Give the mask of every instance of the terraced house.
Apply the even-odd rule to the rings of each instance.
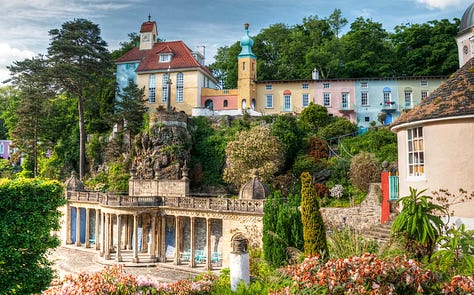
[[[257,57],[252,51],[253,41],[249,34],[249,25],[245,24],[244,35],[240,40],[241,51],[238,57],[238,89],[217,89],[218,82],[204,64],[204,55],[200,52],[189,49],[183,41],[159,42],[156,22],[149,20],[142,24],[140,32],[140,44],[117,60],[117,82],[121,90],[126,86],[129,80],[135,81],[140,88],[145,87],[150,112],[160,107],[166,108],[169,106],[192,116],[241,115],[243,111],[253,115],[293,113],[298,114],[312,102],[326,107],[331,115],[344,117],[365,128],[373,124],[389,124],[399,117],[402,112],[417,105],[444,81],[446,77],[355,78],[349,79],[320,79],[316,68],[311,77],[302,77],[296,80],[273,80],[261,81],[257,80]]]

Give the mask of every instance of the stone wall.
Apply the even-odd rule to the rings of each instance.
[[[159,196],[163,197],[170,196],[186,196],[189,192],[189,181],[185,180],[156,180],[134,179],[129,179],[129,196],[139,197],[142,196]]]
[[[365,200],[357,206],[346,208],[321,208],[320,211],[323,217],[326,227],[339,227],[348,226],[356,230],[361,231],[368,229],[380,223],[381,217],[381,185],[378,183],[372,183],[369,188],[369,192]]]

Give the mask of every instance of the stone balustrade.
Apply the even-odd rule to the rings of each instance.
[[[212,197],[174,196],[167,196],[163,197],[157,196],[139,196],[117,195],[91,191],[67,191],[67,200],[80,202],[93,203],[115,207],[148,207],[155,206],[172,208],[190,210],[195,210],[237,212],[263,214],[264,200],[248,200]]]

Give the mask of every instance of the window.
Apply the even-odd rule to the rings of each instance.
[[[302,105],[303,107],[307,107],[309,104],[309,94],[305,93],[303,94],[302,95]]]
[[[171,61],[171,55],[169,54],[164,54],[159,56],[159,61],[160,63],[169,62]]]
[[[424,152],[423,131],[423,127],[415,127],[417,128],[408,129],[407,132],[408,154],[408,176],[424,176]]]
[[[226,108],[228,107],[228,100],[224,100],[223,103],[223,107]]]
[[[341,105],[342,109],[349,109],[349,93],[345,92],[344,92],[342,93],[341,94]]]
[[[422,90],[421,93],[421,99],[424,99],[428,97],[428,91],[424,90]]]
[[[330,107],[331,106],[330,93],[323,93],[323,106],[328,107]]]
[[[273,108],[273,95],[266,95],[266,108]]]
[[[272,85],[270,84],[266,84],[265,86],[265,90],[272,90]]]
[[[428,86],[428,81],[424,80],[420,81],[420,86]]]
[[[291,110],[291,95],[284,95],[284,110],[287,111]]]
[[[405,91],[404,95],[405,99],[405,106],[407,107],[411,107],[412,105],[412,92],[410,91]]]
[[[323,82],[323,88],[326,89],[330,88],[330,83],[325,82],[324,84]]]
[[[154,103],[155,101],[156,90],[156,86],[155,75],[154,76],[153,74],[149,76],[149,80],[148,97],[148,102],[150,103]]]
[[[177,74],[176,81],[176,102],[183,102],[184,95],[183,92],[183,86],[184,82],[183,73],[181,73],[181,72]]]
[[[162,84],[162,103],[166,103],[168,98],[168,86],[169,74],[167,73],[163,75]]]
[[[246,64],[244,61],[242,64],[242,70],[245,71],[246,69]]]
[[[361,84],[361,88],[368,88],[368,82],[361,82],[360,86]]]
[[[370,122],[370,117],[366,116],[364,119],[365,122]]]
[[[2,142],[0,145],[0,154],[3,154],[4,152],[4,145]]]
[[[390,105],[391,103],[391,92],[389,91],[384,91],[383,93],[383,97],[384,105]]]
[[[309,89],[309,84],[307,83],[303,83],[302,85],[302,89]]]
[[[367,106],[369,105],[368,96],[368,92],[361,92],[361,105],[363,106]]]

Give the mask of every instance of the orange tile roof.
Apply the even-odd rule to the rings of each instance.
[[[126,62],[140,62],[135,72],[153,71],[166,70],[169,68],[173,69],[192,68],[200,68],[212,77],[210,70],[207,67],[200,65],[194,57],[190,48],[182,41],[173,41],[169,42],[158,42],[149,50],[140,50],[137,46],[116,60],[117,63]],[[159,62],[158,53],[169,53],[173,55],[171,62]]]
[[[156,22],[154,21],[147,21],[149,22],[144,22],[141,26],[140,33],[147,32],[152,32],[154,27],[156,26]]]
[[[422,120],[443,118],[467,115],[474,115],[474,61],[472,58],[462,67],[453,74],[426,98],[421,101],[419,105],[406,112],[402,113],[398,120],[393,123],[392,126],[399,125],[405,123],[414,122]]]

